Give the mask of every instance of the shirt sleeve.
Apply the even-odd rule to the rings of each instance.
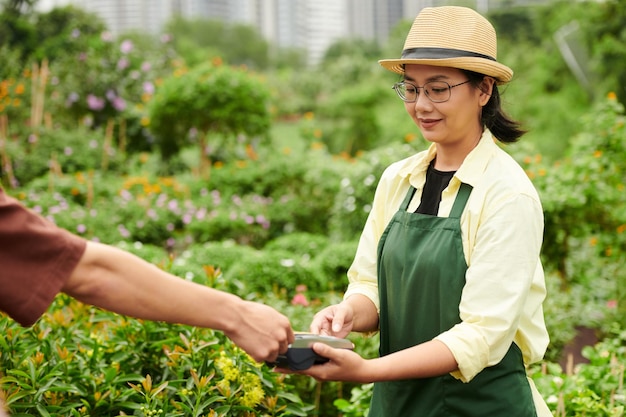
[[[527,361],[543,354],[547,340],[541,307],[545,294],[542,269],[540,263],[540,252],[543,230],[543,213],[539,202],[534,196],[521,193],[494,192],[495,197],[483,205],[484,213],[465,213],[474,221],[477,232],[473,243],[459,309],[462,322],[435,338],[448,346],[458,363],[460,369],[452,375],[466,383],[486,367],[499,363],[507,352],[512,342],[518,343]],[[520,323],[524,329],[520,331]]]
[[[0,309],[24,326],[32,325],[47,309],[75,268],[83,254],[86,247],[86,241],[57,226],[23,206],[16,199],[9,197],[0,188],[0,253]]]

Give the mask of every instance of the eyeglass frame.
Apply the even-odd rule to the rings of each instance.
[[[430,81],[426,83],[421,87],[412,82],[408,81],[400,81],[393,84],[392,88],[401,99],[404,103],[412,103],[416,102],[419,98],[420,94],[420,89],[423,89],[427,98],[434,103],[443,103],[448,101],[451,97],[451,92],[452,88],[471,82],[469,78],[468,80],[457,84],[451,85],[445,81],[438,80],[434,81]],[[425,88],[429,84],[433,83],[442,83],[447,85],[448,89],[448,96],[445,100],[437,101],[432,99]],[[416,96],[414,100],[408,100],[402,97],[402,96],[398,90],[398,86],[402,84],[408,84],[412,86],[416,89]]]

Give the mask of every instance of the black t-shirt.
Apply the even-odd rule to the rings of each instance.
[[[448,185],[456,171],[439,171],[434,168],[434,160],[430,164],[427,170],[425,183],[420,204],[416,211],[418,213],[437,216],[441,199],[441,195],[443,191]]]

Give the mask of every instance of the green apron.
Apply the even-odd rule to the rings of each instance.
[[[414,186],[410,188],[398,212],[393,217],[382,236],[378,248],[378,280],[380,299],[380,355],[382,356],[429,341],[460,322],[459,306],[467,268],[463,251],[460,218],[472,189],[469,185],[462,183],[448,218],[407,212],[407,208],[415,192]],[[501,363],[485,369],[468,383],[464,383],[448,374],[438,377],[375,383],[369,417],[537,417],[520,349],[513,343]]]

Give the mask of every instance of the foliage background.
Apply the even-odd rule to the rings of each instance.
[[[305,330],[317,309],[339,300],[347,284],[345,276],[380,175],[388,164],[427,147],[389,87],[397,79],[374,64],[379,57],[399,55],[410,22],[400,22],[385,44],[345,39],[332,46],[318,68],[307,68],[302,50],[268,52],[271,48],[251,28],[208,21],[173,21],[159,38],[133,32],[114,38],[97,18],[69,6],[39,15],[24,2],[6,1],[0,19],[0,126],[0,179],[5,189],[51,221],[81,236],[121,247],[183,278],[269,304],[288,315],[296,330]],[[625,149],[623,60],[626,5],[618,1],[599,2],[552,2],[531,7],[498,9],[489,15],[499,34],[499,60],[515,69],[515,79],[502,93],[506,108],[530,130],[521,143],[505,147],[523,166],[541,194],[546,222],[543,256],[549,293],[544,310],[551,340],[545,361],[529,370],[555,416],[623,416],[626,397],[624,390],[626,283],[623,267],[626,253]],[[7,317],[0,318],[0,384],[13,415],[330,415],[361,416],[366,413],[372,386],[318,382],[299,376],[282,377],[255,363],[217,332],[123,318],[59,296],[48,313],[33,328],[22,329]],[[591,85],[580,84],[559,54],[554,34],[572,21],[579,25]],[[582,327],[592,329],[599,344],[586,347],[576,364],[563,354]],[[377,339],[353,335],[359,354],[376,357]],[[225,97],[237,110],[223,112]],[[255,113],[255,124],[240,116]]]

